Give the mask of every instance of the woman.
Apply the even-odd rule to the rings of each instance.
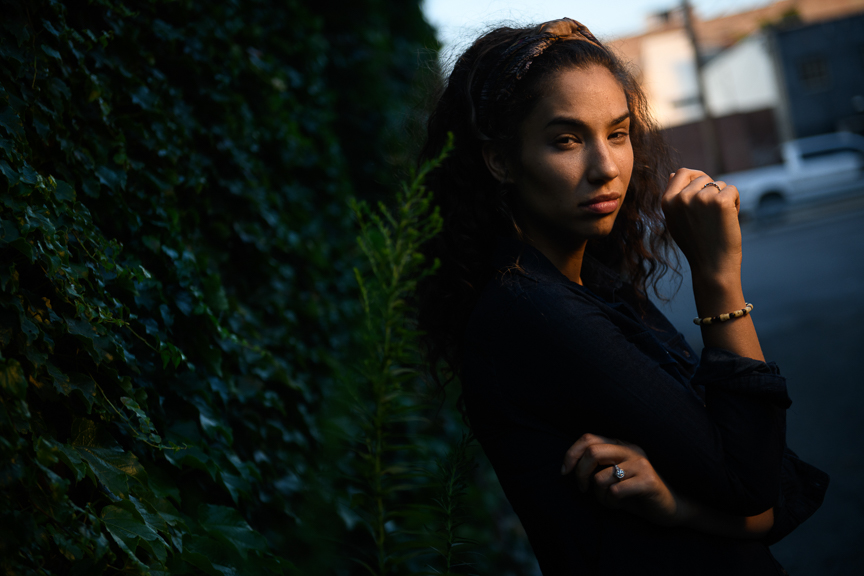
[[[442,261],[440,271],[422,287],[420,320],[433,366],[442,360],[461,379],[468,418],[528,536],[544,574],[594,574],[601,570],[648,574],[783,574],[766,546],[784,536],[819,507],[828,481],[825,474],[798,460],[785,446],[786,385],[775,364],[765,363],[740,285],[741,236],[737,218],[738,190],[693,169],[671,170],[667,150],[648,114],[643,93],[622,64],[582,24],[566,18],[528,29],[499,28],[482,36],[459,58],[429,121],[423,159],[438,156],[450,132],[456,147],[428,179],[444,218],[444,230],[428,251]],[[667,268],[670,233],[689,262],[706,347],[700,359],[646,296],[648,289]]]

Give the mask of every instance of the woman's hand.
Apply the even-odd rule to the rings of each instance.
[[[671,175],[662,203],[668,229],[690,265],[698,317],[710,317],[743,309],[746,303],[741,284],[742,242],[740,226],[738,220],[739,198],[737,189],[722,182],[711,183],[713,179],[701,172],[682,168]],[[759,360],[765,360],[750,315],[732,321],[700,326],[705,347],[720,348],[744,356]]]
[[[659,525],[670,526],[681,524],[685,520],[686,506],[668,487],[649,462],[643,450],[637,446],[622,441],[586,433],[566,452],[561,474],[575,473],[578,486],[583,493],[592,488],[595,496],[602,505],[612,508],[622,508]],[[624,476],[620,479],[614,475],[614,464],[624,471]]]
[[[683,168],[670,175],[666,191],[661,202],[669,231],[688,261],[695,278],[704,276],[712,280],[740,280],[742,253],[741,233],[738,218],[740,200],[737,188],[719,181],[709,185],[713,180],[703,172]]]
[[[733,516],[722,513],[681,497],[669,488],[653,468],[642,449],[633,444],[592,434],[585,434],[566,451],[561,474],[575,473],[578,486],[584,492],[593,487],[594,494],[600,503],[611,508],[621,508],[661,526],[681,526],[701,532],[732,538],[760,538],[767,534],[774,522],[773,508],[758,515],[747,517]],[[615,465],[625,472],[623,478],[619,479],[613,474]]]

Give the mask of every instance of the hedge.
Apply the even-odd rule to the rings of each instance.
[[[395,202],[416,211],[371,210],[349,199],[383,199],[408,172],[411,145],[404,135],[418,125],[418,87],[434,81],[436,42],[415,1],[396,1],[136,0],[0,0],[0,566],[5,574],[325,574],[451,572],[521,571],[529,557],[499,500],[483,487],[491,472],[474,470],[457,416],[445,406],[428,409],[415,392],[414,351],[401,303],[389,320],[403,344],[383,369],[376,337],[383,310],[358,292],[357,266],[368,297],[384,286],[373,274],[376,258],[387,256],[387,234],[405,234],[409,266],[394,293],[400,303],[411,281],[431,266],[410,256],[435,219],[417,179]],[[469,535],[492,554],[464,556]],[[366,417],[391,400],[393,410],[376,423]],[[390,393],[375,396],[376,365]],[[369,447],[377,433],[384,441],[378,452]],[[362,224],[360,251],[356,242],[358,213]],[[476,527],[465,525],[469,508]]]

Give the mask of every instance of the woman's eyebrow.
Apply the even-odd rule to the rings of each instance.
[[[579,128],[587,128],[588,124],[582,120],[573,117],[563,116],[556,116],[549,121],[546,125],[545,128],[555,125],[564,124],[573,126]],[[611,127],[620,124],[630,117],[630,112],[628,111],[609,122],[608,126]]]

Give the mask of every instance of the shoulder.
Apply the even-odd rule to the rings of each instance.
[[[590,338],[599,331],[615,328],[602,301],[587,290],[573,283],[553,282],[537,278],[520,271],[511,270],[499,275],[486,286],[469,320],[465,343],[495,343],[499,345],[503,340],[509,343],[536,344],[543,343],[547,347],[557,348],[564,347],[584,338]]]

